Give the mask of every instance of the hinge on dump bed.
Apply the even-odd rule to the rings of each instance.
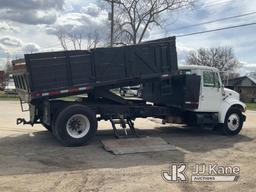
[[[134,124],[131,119],[123,119],[125,118],[113,119],[111,117],[110,121],[112,125],[113,130],[116,138],[134,137],[138,137],[138,136],[134,127]],[[117,124],[120,125],[123,130],[124,134],[121,135],[117,128],[116,127]],[[129,130],[126,129],[128,128]]]

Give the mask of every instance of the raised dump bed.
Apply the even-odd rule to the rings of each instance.
[[[82,50],[29,54],[25,55],[25,59],[26,67],[20,69],[14,70],[14,78],[18,94],[24,102],[29,102],[46,97],[53,98],[84,93],[97,88],[105,88],[107,89],[139,84],[158,78],[165,78],[177,71],[177,56],[175,42],[175,37],[163,39],[155,41],[146,42],[142,44],[112,48],[98,48],[90,50]]]

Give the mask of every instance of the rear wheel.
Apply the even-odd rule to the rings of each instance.
[[[239,109],[235,108],[232,108],[227,112],[224,124],[222,127],[222,132],[226,135],[227,135],[231,136],[236,135],[241,131],[243,124],[243,118],[242,113]]]
[[[60,112],[56,120],[55,128],[54,129],[54,133],[56,137],[60,142],[66,146],[80,146],[85,144],[89,141],[95,136],[97,129],[97,123],[96,114],[89,108],[85,106],[77,104],[78,105],[72,105],[64,109],[64,110]]]

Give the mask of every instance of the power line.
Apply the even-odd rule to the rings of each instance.
[[[196,35],[201,34],[212,32],[215,32],[225,30],[237,28],[250,26],[255,25],[256,25],[256,22],[252,22],[254,23],[248,23],[239,25],[231,26],[220,28],[214,29],[203,31],[196,32],[185,34],[175,36],[177,37],[184,37]]]
[[[175,30],[180,30],[189,28],[202,25],[209,24],[221,21],[229,20],[231,19],[243,17],[251,15],[256,14],[256,11],[252,12],[251,12],[243,14],[233,16],[217,19],[213,20],[200,23],[195,24],[182,27],[174,29]]]
[[[215,1],[203,4],[205,5],[200,8],[205,8],[214,6],[219,5],[224,3],[228,3],[234,1],[232,0],[228,0],[224,1]]]
[[[206,3],[201,3],[201,5],[196,6],[190,9],[192,12],[192,10],[196,10],[204,8],[212,7],[217,6],[221,4],[235,1],[237,0],[227,0],[225,1],[214,1]],[[180,8],[173,11],[187,10],[189,8],[185,7]],[[200,0],[195,0],[195,2],[200,2]]]
[[[177,38],[190,36],[202,34],[206,33],[215,32],[226,30],[237,28],[245,27],[249,26],[256,25],[256,22],[251,22],[253,23],[248,23],[244,24],[231,26],[220,28],[208,30],[196,32],[184,34],[178,35],[176,35]],[[157,34],[160,35],[164,35],[162,34]]]

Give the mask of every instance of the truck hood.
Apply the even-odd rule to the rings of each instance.
[[[224,98],[232,98],[239,101],[240,99],[240,94],[233,90],[226,88],[224,88]]]

